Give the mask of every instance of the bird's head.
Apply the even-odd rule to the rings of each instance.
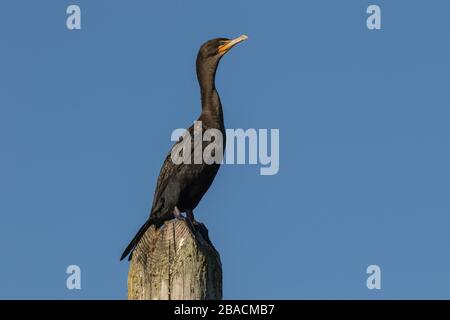
[[[201,46],[197,56],[196,66],[197,72],[197,76],[202,90],[206,90],[208,88],[214,88],[214,81],[216,70],[220,60],[232,47],[248,38],[246,35],[242,35],[234,39],[220,38],[213,39],[206,42]]]
[[[245,35],[242,35],[234,39],[220,38],[216,38],[208,41],[203,44],[200,48],[197,58],[197,67],[203,66],[204,67],[216,67],[222,56],[224,55],[232,48],[237,44],[247,39],[249,37]]]
[[[218,59],[221,57],[237,44],[249,38],[245,35],[242,35],[234,39],[220,38],[213,39],[206,42],[200,48],[198,56],[203,59]]]

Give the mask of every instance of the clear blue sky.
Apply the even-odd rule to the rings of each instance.
[[[195,212],[199,220],[206,224],[223,261],[224,298],[450,298],[450,170],[449,23],[450,2],[445,0],[427,1],[316,1],[121,1],[1,0],[0,11],[0,298],[125,299],[128,263],[118,261],[123,248],[146,219],[160,166],[171,144],[170,135],[175,128],[186,127],[200,114],[199,93],[193,65],[201,42],[219,36],[233,37],[245,33],[251,38],[231,51],[222,61],[217,76],[217,86],[223,101],[226,125],[230,128],[280,128],[280,172],[274,176],[261,176],[257,165],[223,165],[212,187]],[[67,31],[65,9],[70,4],[79,4],[82,11],[82,31]],[[82,269],[82,291],[66,290],[66,266],[77,263]],[[382,31],[366,30],[366,7],[376,3],[382,8]],[[382,268],[382,291],[366,289],[366,268],[373,263]]]

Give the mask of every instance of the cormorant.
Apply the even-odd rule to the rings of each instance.
[[[207,164],[203,161],[199,164],[174,163],[171,156],[173,150],[182,139],[171,148],[162,166],[158,179],[149,218],[140,229],[124,251],[120,259],[121,261],[127,256],[131,259],[133,251],[148,228],[153,224],[158,229],[165,221],[180,217],[182,212],[186,212],[188,223],[192,228],[195,222],[193,211],[196,207],[212,183],[220,167],[220,163]],[[202,133],[208,129],[216,129],[221,132],[223,140],[223,151],[225,147],[225,132],[222,107],[218,93],[215,87],[215,75],[220,60],[232,47],[248,38],[245,34],[235,39],[218,38],[207,41],[201,46],[196,59],[196,71],[201,93],[202,112],[197,121],[201,121]],[[194,142],[191,142],[191,159],[194,159]],[[194,124],[187,131],[193,138]],[[202,141],[202,151],[210,143]]]

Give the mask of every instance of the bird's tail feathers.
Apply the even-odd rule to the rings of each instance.
[[[133,251],[137,245],[144,234],[151,225],[157,225],[159,224],[157,219],[153,216],[152,216],[148,218],[148,219],[141,227],[136,234],[124,251],[120,259],[121,260],[122,260],[129,255],[128,261],[129,260],[131,260]]]

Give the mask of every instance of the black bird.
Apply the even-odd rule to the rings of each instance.
[[[148,220],[144,223],[123,253],[120,260],[128,256],[130,261],[134,249],[147,229],[153,224],[158,229],[165,221],[180,217],[182,212],[186,212],[188,223],[191,227],[196,224],[193,211],[209,188],[213,181],[220,167],[220,163],[207,164],[203,161],[197,165],[194,161],[194,138],[192,142],[190,148],[192,164],[186,163],[176,164],[172,159],[172,151],[185,139],[180,139],[171,149],[163,164],[158,178],[151,211]],[[245,34],[235,39],[219,38],[210,40],[203,44],[198,53],[196,63],[196,71],[201,93],[202,112],[197,121],[201,121],[202,134],[206,129],[216,129],[221,132],[223,140],[222,151],[225,147],[225,132],[222,107],[219,95],[215,87],[215,75],[220,60],[232,47],[248,38]],[[194,137],[194,124],[185,133]],[[202,150],[211,142],[202,142]]]

